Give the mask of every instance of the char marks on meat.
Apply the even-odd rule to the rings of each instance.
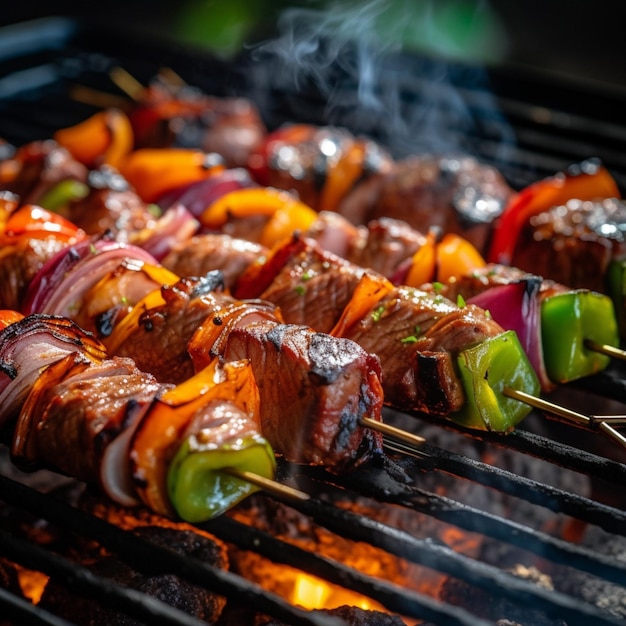
[[[96,364],[78,358],[78,353],[71,353],[64,359],[48,366],[34,385],[22,410],[16,426],[11,456],[19,465],[29,464],[51,468],[70,476],[94,483],[99,482],[100,468],[104,449],[113,439],[124,431],[137,416],[136,407],[148,405],[162,388],[152,375],[139,371],[131,359],[112,357]],[[82,451],[75,454],[67,454],[68,449]]]
[[[465,396],[458,376],[454,359],[461,350],[502,332],[502,328],[477,307],[470,305],[459,308],[446,298],[405,287],[398,287],[380,301],[361,318],[360,322],[349,327],[344,335],[358,343],[367,351],[375,352],[381,360],[385,400],[399,408],[421,410],[430,413],[446,415],[461,409],[465,401]]]
[[[626,202],[613,198],[597,201],[572,200],[564,205],[556,206],[531,218],[521,231],[512,259],[511,264],[573,288],[584,288],[604,293],[606,288],[604,281],[610,261],[615,258],[626,255]]]
[[[419,231],[426,233],[432,227],[438,227],[444,232],[456,233],[471,241],[477,249],[484,250],[492,221],[500,215],[513,192],[502,176],[495,168],[480,163],[473,158],[464,156],[428,156],[412,156],[395,164],[390,172],[368,178],[347,195],[339,207],[339,212],[355,224],[364,224],[373,218],[388,217],[403,220]]]
[[[222,291],[208,291],[202,288],[203,279],[187,278],[172,286],[164,288],[165,304],[145,312],[139,318],[139,325],[115,348],[115,353],[133,358],[141,369],[151,372],[161,382],[181,382],[206,366],[216,357],[228,362],[246,359],[250,361],[260,393],[262,432],[276,451],[294,461],[326,465],[338,471],[360,464],[381,448],[380,437],[357,423],[362,416],[379,420],[382,408],[382,392],[378,358],[367,353],[354,342],[325,335],[303,325],[285,325],[275,305],[263,300],[241,301]],[[158,357],[165,352],[168,358]]]
[[[380,386],[380,367],[377,357],[368,354],[356,344],[346,339],[340,339],[302,327],[267,321],[234,328],[230,333],[228,341],[221,356],[227,360],[249,359],[253,367],[261,398],[262,431],[267,440],[290,461],[305,459],[312,464],[325,465],[337,472],[359,465],[381,450],[381,439],[377,434],[359,424],[360,417],[379,417],[382,406],[382,392]]]

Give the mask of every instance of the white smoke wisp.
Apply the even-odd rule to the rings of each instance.
[[[304,8],[292,8],[282,12],[277,25],[278,37],[255,45],[251,56],[257,76],[255,96],[262,101],[282,94],[319,95],[318,102],[323,102],[322,123],[347,127],[380,140],[397,156],[430,151],[448,152],[463,150],[460,139],[474,134],[476,119],[472,110],[451,78],[450,69],[453,65],[443,56],[406,54],[403,50],[404,42],[420,37],[432,44],[444,47],[444,39],[451,36],[442,32],[435,18],[433,0],[371,0],[365,4],[353,0],[333,4],[323,11]],[[472,66],[463,80],[477,83],[484,81],[485,73],[481,68]],[[485,0],[478,0],[474,12],[469,15],[470,21],[477,20]],[[510,138],[503,124],[501,143],[505,145]],[[489,96],[482,93],[483,103]]]

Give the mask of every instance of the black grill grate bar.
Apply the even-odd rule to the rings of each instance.
[[[32,626],[75,626],[75,624],[59,617],[32,604],[31,602],[17,596],[0,587],[0,606],[4,607],[3,618],[11,620],[16,624],[28,624]]]
[[[281,598],[234,574],[206,564],[196,559],[181,555],[141,539],[118,527],[67,504],[48,494],[43,493],[0,475],[0,495],[5,501],[62,527],[93,539],[114,552],[130,565],[143,572],[149,563],[152,572],[157,565],[160,571],[174,573],[193,583],[236,601],[247,601],[259,611],[275,617],[295,626],[341,626],[343,621],[330,616],[313,614],[291,605]]]
[[[282,563],[305,571],[327,581],[347,588],[373,598],[390,610],[407,617],[413,617],[453,626],[486,626],[485,622],[461,608],[436,601],[429,597],[402,588],[382,580],[367,576],[334,560],[320,556],[276,538],[269,534],[236,521],[226,516],[222,516],[200,525],[202,528],[241,548],[256,552],[277,563]]]
[[[406,486],[405,489],[392,492],[384,486],[380,487],[376,481],[348,475],[341,479],[342,486],[381,501],[406,507],[467,531],[477,533],[517,547],[558,564],[573,567],[592,575],[620,585],[626,584],[626,564],[586,548],[549,535],[524,525],[459,502],[445,496],[438,495],[416,487]],[[323,481],[330,481],[332,477],[308,468],[302,471],[311,476],[320,476]],[[410,470],[404,463],[403,467],[409,475],[418,475],[419,469]],[[373,537],[371,541],[384,542],[384,537]],[[318,521],[321,525],[326,525],[322,514]],[[353,523],[359,524],[357,515]]]
[[[626,512],[579,495],[535,480],[529,479],[522,475],[440,448],[426,444],[420,447],[419,464],[429,470],[439,470],[495,489],[558,513],[565,514],[598,526],[611,533],[622,535],[626,535]],[[413,452],[410,448],[401,444],[386,442],[387,447],[405,454]]]
[[[12,536],[4,531],[0,531],[0,546],[8,558],[27,567],[55,577],[55,579],[82,595],[101,604],[105,603],[109,606],[114,606],[122,611],[147,623],[153,623],[157,618],[160,624],[175,626],[205,626],[206,622],[168,605],[146,594],[111,583],[108,579],[95,575],[88,569],[61,557],[48,550],[33,543]],[[41,608],[37,612],[45,613]]]
[[[529,431],[519,428],[512,432],[506,434],[487,431],[477,432],[459,425],[449,420],[443,420],[423,414],[419,414],[418,418],[426,422],[436,424],[442,428],[462,434],[473,439],[526,454],[561,467],[592,477],[605,480],[617,487],[626,485],[626,465],[622,463]]]
[[[529,604],[550,616],[563,618],[569,626],[587,626],[592,623],[597,626],[623,624],[622,620],[614,619],[601,610],[585,602],[556,591],[548,591],[495,567],[458,553],[447,546],[436,544],[429,540],[422,540],[372,519],[341,509],[331,507],[315,499],[296,503],[286,502],[302,513],[311,517],[315,522],[337,534],[358,541],[363,541],[401,558],[462,580],[489,593],[497,589],[498,595],[519,604]]]

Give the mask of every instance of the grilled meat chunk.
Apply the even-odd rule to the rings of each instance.
[[[572,200],[564,205],[554,207],[530,219],[521,232],[512,259],[512,265],[567,285],[573,289],[582,288],[603,292],[607,289],[604,281],[610,261],[615,258],[626,255],[626,202],[613,198],[597,201]]]
[[[226,293],[202,288],[203,280],[186,278],[170,288],[164,288],[165,304],[146,311],[138,317],[138,322],[119,343],[113,332],[114,352],[134,359],[141,369],[152,372],[161,382],[181,381],[203,368],[217,356],[227,362],[245,359],[250,361],[259,390],[261,411],[261,431],[276,451],[295,461],[328,465],[339,470],[362,463],[380,448],[380,438],[358,424],[362,416],[380,419],[382,396],[378,359],[368,354],[353,342],[317,333],[307,326],[286,326],[274,305],[264,301],[240,301]],[[159,360],[164,344],[173,357]]]
[[[70,221],[90,235],[99,235],[104,232],[109,231],[116,235],[126,236],[130,233],[154,226],[156,219],[143,201],[130,186],[128,182],[115,170],[108,166],[103,166],[99,169],[90,171],[87,181],[88,192],[85,197],[71,201],[68,205],[66,211],[66,216]]]
[[[334,211],[343,198],[359,181],[376,173],[389,171],[393,160],[385,149],[375,142],[365,138],[356,137],[346,129],[329,126],[325,127],[303,124],[285,125],[269,135],[250,157],[248,167],[258,182],[263,185],[295,192],[304,203],[319,211],[325,210]]]
[[[131,357],[141,370],[152,373],[159,381],[178,384],[190,378],[194,373],[194,366],[188,351],[189,342],[200,325],[211,317],[211,323],[221,330],[223,321],[216,313],[233,303],[233,297],[217,289],[218,285],[215,281],[222,278],[218,271],[208,278],[184,278],[174,285],[162,287],[161,292],[165,301],[164,305],[151,308],[142,312],[133,321],[138,325],[130,330],[122,340],[114,330],[109,340],[104,341],[111,352],[118,355]],[[269,303],[245,304],[236,302],[236,305],[245,309],[247,319],[252,319],[256,316],[266,316],[276,320],[275,307]]]
[[[403,220],[417,230],[425,233],[432,227],[441,228],[443,232],[451,232],[462,236],[470,241],[479,250],[484,250],[493,220],[500,215],[513,192],[500,173],[494,168],[480,163],[471,157],[461,156],[427,156],[412,156],[395,164],[390,172],[368,178],[362,182],[341,202],[338,211],[355,224],[364,224],[373,219],[388,217]]]
[[[169,253],[162,261],[163,266],[180,276],[203,276],[211,271],[218,270],[222,273],[225,287],[230,289],[236,282],[239,276],[249,265],[267,254],[267,249],[260,244],[222,234],[208,233],[197,235],[186,241],[175,244]]]
[[[340,339],[299,326],[286,325],[268,320],[234,328],[229,334],[228,340],[220,354],[226,361],[248,359],[252,364],[261,397],[261,411],[262,431],[273,447],[291,461],[307,460],[311,464],[324,465],[338,472],[361,464],[370,458],[373,453],[381,451],[382,442],[379,435],[359,424],[360,417],[377,417],[382,409],[382,392],[380,386],[380,367],[377,357],[368,354],[355,343],[345,339]]]
[[[30,282],[47,261],[67,246],[66,242],[51,236],[52,237],[27,239],[23,238],[13,245],[4,246],[0,250],[0,295],[1,309],[20,310]]]
[[[280,248],[276,249],[263,268],[254,267],[242,276],[235,292],[238,297],[258,297],[272,302],[278,306],[285,321],[291,324],[302,324],[306,321],[317,330],[353,340],[367,352],[377,354],[381,361],[385,401],[397,407],[445,415],[462,407],[465,396],[453,362],[459,352],[503,331],[483,310],[471,305],[460,308],[442,296],[406,287],[395,287],[380,276],[324,251],[312,240],[297,237]],[[378,298],[369,294],[361,301],[353,303],[353,297],[361,280],[372,276],[386,294]],[[346,317],[353,321],[345,324]]]
[[[114,357],[97,364],[88,363],[78,357],[78,353],[71,353],[68,357],[49,366],[36,382],[21,412],[16,428],[11,452],[14,461],[21,465],[44,466],[88,482],[99,483],[103,452],[107,445],[131,424],[139,414],[137,409],[150,403],[161,389],[154,377],[139,370],[130,359]],[[81,452],[66,454],[69,448]]]
[[[86,181],[88,172],[86,167],[74,159],[68,151],[60,146],[54,140],[44,140],[29,143],[19,148],[12,157],[13,164],[18,173],[15,177],[4,184],[4,188],[20,197],[22,204],[38,204],[48,191],[64,180],[77,180],[82,182]]]

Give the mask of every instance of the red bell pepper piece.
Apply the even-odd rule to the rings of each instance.
[[[585,161],[579,165],[532,184],[513,197],[498,220],[487,256],[489,262],[510,265],[521,230],[530,218],[554,206],[566,203],[569,199],[590,200],[612,197],[621,198],[617,184],[607,169],[595,159]]]

